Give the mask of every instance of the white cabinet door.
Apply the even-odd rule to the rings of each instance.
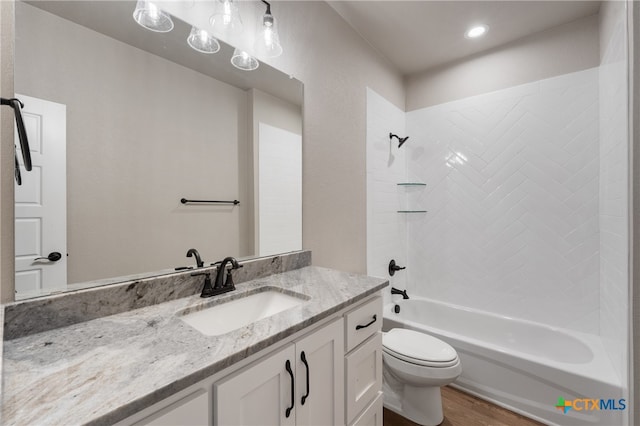
[[[359,413],[363,411],[377,396],[382,387],[382,335],[377,333],[356,349],[346,356],[346,387],[347,423],[351,423]]]
[[[296,353],[296,425],[338,425],[344,423],[344,331],[343,320],[339,319],[308,336],[295,342]]]
[[[292,408],[292,402],[297,406],[297,401],[292,401],[292,395],[295,375],[295,352],[294,345],[292,344],[254,365],[246,368],[228,378],[216,383],[214,387],[214,411],[215,425],[295,425],[295,408]]]
[[[210,424],[209,418],[209,393],[205,390],[200,390],[172,404],[137,423],[136,426],[173,426],[177,425],[184,426],[205,426]]]

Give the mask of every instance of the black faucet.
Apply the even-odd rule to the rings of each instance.
[[[401,290],[392,287],[391,290],[391,294],[399,294],[403,296],[403,299],[409,299],[409,297],[406,290]]]
[[[232,270],[238,269],[242,267],[235,258],[231,257],[226,257],[219,263],[215,280],[214,288],[215,290],[222,289],[229,291],[235,290],[235,286],[233,282],[232,275]],[[226,281],[223,284],[224,274],[227,263],[231,263],[232,267],[228,272]],[[218,264],[217,261],[214,265]]]
[[[187,257],[191,257],[195,256],[197,267],[198,268],[200,268],[204,266],[204,262],[201,259],[200,255],[196,249],[192,248],[190,249],[189,249],[186,255]]]

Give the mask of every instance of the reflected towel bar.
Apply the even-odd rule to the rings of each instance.
[[[184,198],[183,198],[179,201],[183,204],[192,203],[203,203],[224,204],[231,204],[236,205],[240,204],[240,201],[236,200],[230,201],[208,200],[191,200]]]

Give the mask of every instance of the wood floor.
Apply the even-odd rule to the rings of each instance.
[[[440,426],[538,426],[542,424],[470,395],[449,387],[443,387],[442,392],[444,419]],[[384,411],[384,426],[415,426],[416,424],[385,408]]]

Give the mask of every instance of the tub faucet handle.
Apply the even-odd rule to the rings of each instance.
[[[394,259],[392,259],[389,264],[388,269],[389,275],[392,276],[394,275],[396,271],[403,270],[407,268],[405,267],[401,267],[397,265]]]

